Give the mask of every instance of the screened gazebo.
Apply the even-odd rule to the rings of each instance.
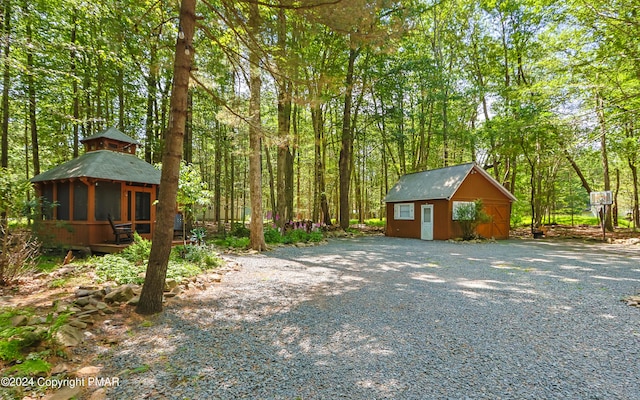
[[[90,248],[95,251],[101,251],[98,247],[114,242],[115,237],[109,218],[116,224],[130,223],[132,229],[143,237],[150,239],[154,229],[155,213],[155,203],[160,180],[160,171],[135,155],[137,142],[115,128],[111,128],[83,140],[85,154],[38,175],[31,179],[42,201],[41,216],[35,223],[34,229],[37,235],[45,242],[68,248]]]

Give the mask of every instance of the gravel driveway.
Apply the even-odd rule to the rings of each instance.
[[[226,275],[221,283],[168,307],[149,327],[144,327],[102,357],[105,367],[101,375],[108,376],[148,364],[149,371],[122,375],[119,387],[107,390],[109,398],[120,399],[468,399],[640,399],[640,309],[629,307],[619,300],[640,290],[640,247],[551,241],[508,241],[496,243],[466,244],[369,236],[360,238],[331,240],[327,245],[300,248],[286,247],[259,255],[234,257],[242,266],[241,270]]]

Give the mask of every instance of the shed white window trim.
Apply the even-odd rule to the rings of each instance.
[[[414,220],[414,211],[415,207],[414,203],[398,203],[394,205],[394,220]]]
[[[470,220],[474,219],[475,215],[475,202],[471,201],[472,202],[464,201],[452,201],[452,220]]]

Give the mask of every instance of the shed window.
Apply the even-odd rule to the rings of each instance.
[[[473,220],[476,216],[476,209],[475,202],[458,201],[454,201],[452,205],[452,220]]]
[[[413,203],[399,203],[394,205],[394,220],[414,220],[414,211],[415,207]]]

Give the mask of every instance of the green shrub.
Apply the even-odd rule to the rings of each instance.
[[[324,237],[323,233],[319,230],[316,230],[309,233],[309,241],[314,242],[321,242],[324,238]]]
[[[375,218],[373,219],[365,220],[365,225],[371,227],[383,227],[383,229],[386,225],[386,220],[384,219],[379,219]]]
[[[209,246],[185,245],[173,247],[172,249],[167,271],[167,277],[175,279],[179,281],[184,278],[194,276],[199,274],[205,270],[219,266],[222,262]],[[98,282],[114,281],[118,284],[143,284],[147,266],[146,261],[148,257],[135,263],[123,257],[121,253],[116,255],[114,254],[105,255],[101,257],[95,257],[91,259],[95,264],[95,271],[98,277]],[[131,252],[134,254],[141,254],[136,251]]]
[[[207,232],[206,228],[202,227],[198,227],[191,230],[190,240],[198,245],[202,245],[205,243],[205,239]]]
[[[171,258],[174,262],[191,263],[198,265],[201,269],[210,269],[221,265],[222,261],[215,253],[211,247],[202,245],[181,245],[173,247],[171,254]]]
[[[48,373],[52,366],[47,360],[57,347],[54,335],[68,319],[69,313],[63,313],[56,316],[49,314],[41,327],[28,326],[13,326],[12,319],[20,314],[28,318],[35,315],[30,309],[5,311],[0,314],[0,359],[10,364],[16,364],[5,372],[22,376],[34,376]],[[36,347],[46,349],[38,352],[32,351]]]
[[[465,240],[471,240],[476,238],[477,234],[476,230],[479,225],[490,221],[491,217],[483,210],[483,203],[481,199],[478,199],[472,202],[468,202],[461,204],[456,208],[454,210],[454,217],[458,222],[462,231],[462,238]]]
[[[277,228],[273,227],[267,227],[269,228],[265,228],[264,233],[265,242],[268,243],[279,243],[282,241],[282,237],[279,230]]]
[[[128,246],[120,252],[120,256],[125,259],[137,265],[142,264],[148,259],[151,251],[151,247],[152,243],[148,240],[143,238],[136,232],[134,232],[134,240],[132,244]]]
[[[17,364],[7,370],[8,373],[15,373],[19,376],[37,376],[46,375],[51,369],[51,364],[44,360],[37,358],[35,359],[28,359],[19,364]]]
[[[225,238],[214,241],[215,244],[221,247],[225,247],[243,249],[248,248],[251,240],[247,237],[240,237],[230,236]]]
[[[232,228],[230,234],[231,236],[240,237],[244,238],[244,237],[248,238],[250,235],[250,230],[243,224],[239,223],[235,223]]]
[[[113,281],[119,284],[142,284],[144,281],[144,274],[147,266],[141,263],[136,264],[121,256],[121,253],[117,255],[113,254],[108,254],[101,257],[95,257],[91,260],[96,262],[95,271],[98,277],[98,282],[101,283],[108,281]]]
[[[295,229],[286,231],[282,241],[285,243],[289,244],[301,242],[307,242],[309,235],[305,230],[301,229]]]
[[[168,265],[167,274],[167,278],[177,280],[175,281],[180,282],[184,279],[189,277],[196,276],[203,272],[203,269],[198,265],[191,263],[189,263],[170,261]]]

